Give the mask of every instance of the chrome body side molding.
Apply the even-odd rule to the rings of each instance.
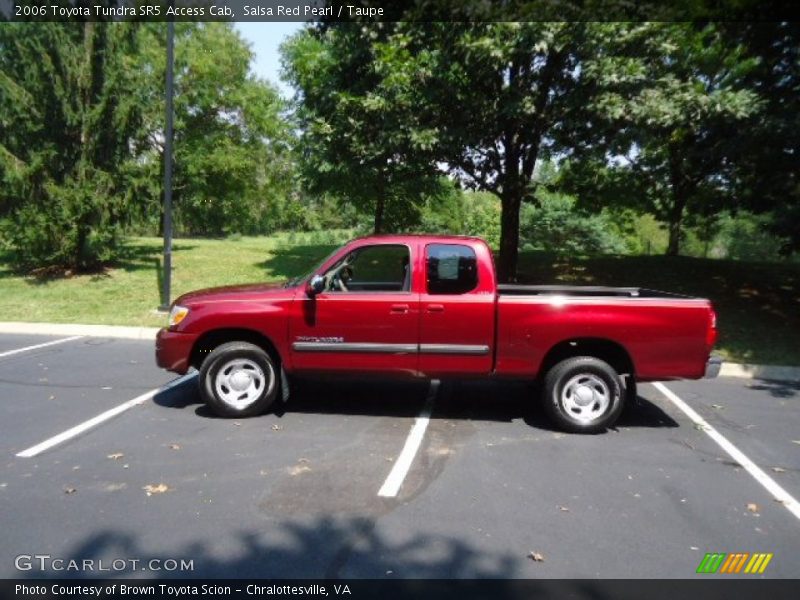
[[[351,353],[373,353],[406,354],[412,353],[433,354],[482,355],[488,354],[490,349],[488,345],[442,344],[394,344],[372,343],[322,342],[311,342],[304,341],[293,343],[292,347],[295,352],[328,352]]]

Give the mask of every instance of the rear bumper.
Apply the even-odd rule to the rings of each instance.
[[[705,374],[704,377],[707,378],[715,378],[719,375],[723,361],[722,357],[716,356],[710,356],[706,364]]]
[[[158,333],[156,337],[155,352],[156,364],[161,368],[180,374],[185,374],[188,370],[190,366],[190,362],[191,352],[198,335],[171,331],[163,327]]]

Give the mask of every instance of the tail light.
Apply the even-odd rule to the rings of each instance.
[[[710,314],[706,337],[706,344],[709,350],[713,347],[717,339],[717,316],[715,311],[711,307],[709,310]]]

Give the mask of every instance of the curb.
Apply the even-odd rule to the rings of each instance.
[[[33,323],[17,322],[0,322],[0,333],[13,334],[52,335],[79,336],[115,338],[143,340],[154,340],[159,329],[160,328],[99,325],[67,324]]]
[[[99,325],[37,323],[15,322],[0,322],[0,333],[12,334],[54,335],[98,337],[144,340],[154,341],[159,328]],[[719,373],[720,377],[730,377],[750,379],[764,379],[800,383],[800,367],[792,366],[764,365],[728,362],[724,362]]]
[[[742,363],[723,362],[719,375],[723,377],[732,377],[752,379],[759,379],[772,380],[796,383],[800,383],[800,367],[771,365],[746,364]]]

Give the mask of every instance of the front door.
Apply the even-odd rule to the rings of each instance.
[[[416,374],[418,361],[419,294],[412,292],[412,248],[406,244],[367,244],[350,250],[332,265],[320,273],[325,278],[325,290],[313,297],[301,296],[295,300],[290,323],[290,342],[293,369],[308,371],[384,372]]]

